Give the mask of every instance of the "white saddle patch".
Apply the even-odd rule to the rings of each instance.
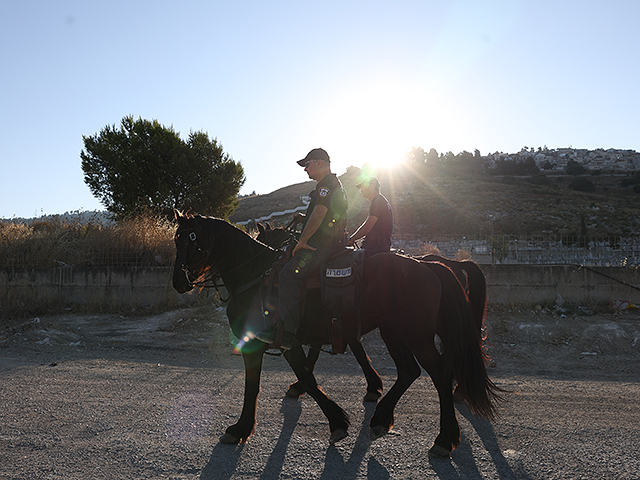
[[[325,273],[325,277],[331,278],[335,278],[346,277],[351,276],[352,272],[352,267],[347,267],[349,268],[345,268],[337,269],[327,268]]]

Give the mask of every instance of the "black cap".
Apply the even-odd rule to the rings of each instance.
[[[356,188],[360,189],[364,187],[368,187],[369,185],[373,185],[377,188],[379,189],[380,188],[380,184],[377,178],[375,177],[368,177],[366,178],[356,185]]]
[[[327,163],[330,163],[330,159],[329,156],[325,150],[321,148],[317,148],[310,151],[305,158],[297,161],[298,165],[305,167],[310,162],[314,160],[321,160]]]

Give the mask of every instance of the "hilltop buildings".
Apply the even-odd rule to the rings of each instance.
[[[537,149],[524,147],[519,153],[509,154],[498,152],[485,156],[489,167],[498,160],[506,160],[525,161],[533,158],[537,167],[543,170],[564,170],[571,159],[589,170],[613,171],[624,172],[640,170],[640,153],[633,150],[610,149],[606,150],[602,149],[590,150],[585,149],[563,148],[553,149],[541,148]]]

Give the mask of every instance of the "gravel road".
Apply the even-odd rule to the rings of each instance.
[[[594,314],[585,309],[577,315],[542,309],[489,311],[487,326],[494,364],[489,373],[497,384],[512,391],[495,424],[473,417],[464,406],[457,406],[463,441],[448,459],[431,458],[426,454],[438,431],[438,405],[436,393],[426,373],[417,380],[397,406],[395,427],[386,437],[370,441],[368,423],[375,406],[361,402],[366,387],[353,355],[321,356],[317,370],[320,385],[351,415],[350,437],[330,447],[328,423],[311,398],[287,399],[283,395],[293,376],[282,357],[267,356],[255,435],[244,445],[232,446],[218,444],[218,437],[237,419],[241,408],[244,377],[242,359],[233,353],[223,311],[210,307],[200,307],[151,316],[69,315],[22,320],[4,319],[0,335],[0,479],[374,479],[640,479],[640,315],[635,311]],[[364,337],[365,346],[388,388],[394,380],[395,369],[376,333]]]

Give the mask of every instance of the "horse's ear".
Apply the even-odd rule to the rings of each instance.
[[[178,222],[179,225],[183,225],[187,222],[188,218],[188,214],[183,214],[180,210],[174,209],[174,213],[175,217]]]
[[[261,223],[258,223],[257,226],[259,233],[260,234],[264,233],[265,230]]]
[[[271,223],[266,223],[266,230],[272,230],[272,228],[270,224]]]

